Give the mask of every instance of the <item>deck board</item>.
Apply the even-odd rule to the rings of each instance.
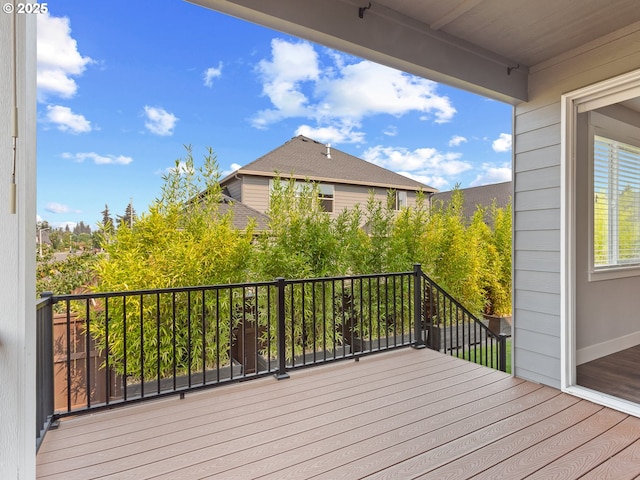
[[[266,478],[270,479],[439,478],[558,478],[622,478],[619,471],[640,475],[640,420],[521,379],[429,350],[405,349],[361,358],[359,362],[347,361],[290,372],[291,378],[280,382],[270,377],[187,394],[184,400],[173,397],[62,420],[59,428],[48,433],[37,456],[37,478],[42,480],[107,478],[136,479]]]

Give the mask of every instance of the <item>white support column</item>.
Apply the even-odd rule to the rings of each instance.
[[[36,19],[34,15],[16,15],[15,46],[14,50],[13,15],[2,11],[0,17],[0,121],[0,348],[0,479],[35,479],[35,259],[36,115]],[[15,178],[16,188],[16,210],[12,212],[13,143],[14,103],[14,82],[17,87],[18,131]]]

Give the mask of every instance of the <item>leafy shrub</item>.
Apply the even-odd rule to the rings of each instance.
[[[130,227],[124,223],[118,228],[111,242],[105,246],[106,254],[96,265],[98,281],[95,291],[105,292],[221,284],[246,280],[251,262],[253,230],[251,225],[244,233],[239,231],[232,225],[232,213],[220,214],[221,195],[217,162],[210,149],[201,168],[195,169],[191,150],[187,149],[185,161],[176,161],[175,167],[165,176],[161,197]],[[128,297],[125,301],[113,302],[108,311],[109,317],[93,323],[91,332],[103,350],[108,347],[111,365],[121,374],[126,360],[128,374],[134,376],[159,374],[163,376],[173,373],[174,349],[178,372],[205,367],[214,350],[222,363],[228,361],[231,330],[233,299],[195,296],[181,293],[176,296],[166,294],[158,298]],[[217,314],[226,319],[221,329],[206,328],[202,315],[211,320]],[[139,363],[142,354],[146,365],[159,365],[156,370],[142,371]],[[202,354],[202,348],[209,348],[209,353]]]

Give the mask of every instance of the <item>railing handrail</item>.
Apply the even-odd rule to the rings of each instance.
[[[191,286],[125,290],[108,292],[90,292],[70,294],[52,295],[53,303],[69,300],[78,300],[99,298],[143,295],[201,291],[217,290],[271,286],[276,286],[277,280],[270,281],[238,282],[237,283]],[[411,271],[400,272],[380,273],[307,278],[301,279],[285,279],[285,284],[316,283],[330,281],[352,280],[357,279],[398,277],[414,273]]]
[[[493,338],[500,340],[500,334],[494,332],[485,325],[477,316],[472,313],[463,305],[443,288],[434,281],[423,272],[421,272],[423,279],[427,280],[429,283],[431,285],[437,289],[449,300],[461,310],[471,319],[482,329]]]

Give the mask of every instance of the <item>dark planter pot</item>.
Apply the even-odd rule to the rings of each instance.
[[[442,346],[442,332],[440,327],[436,326],[427,325],[425,329],[425,339],[426,345],[429,349],[440,351]]]
[[[512,316],[499,316],[493,315],[483,314],[483,318],[485,321],[485,323],[490,330],[497,335],[502,334],[510,335],[511,333]]]

